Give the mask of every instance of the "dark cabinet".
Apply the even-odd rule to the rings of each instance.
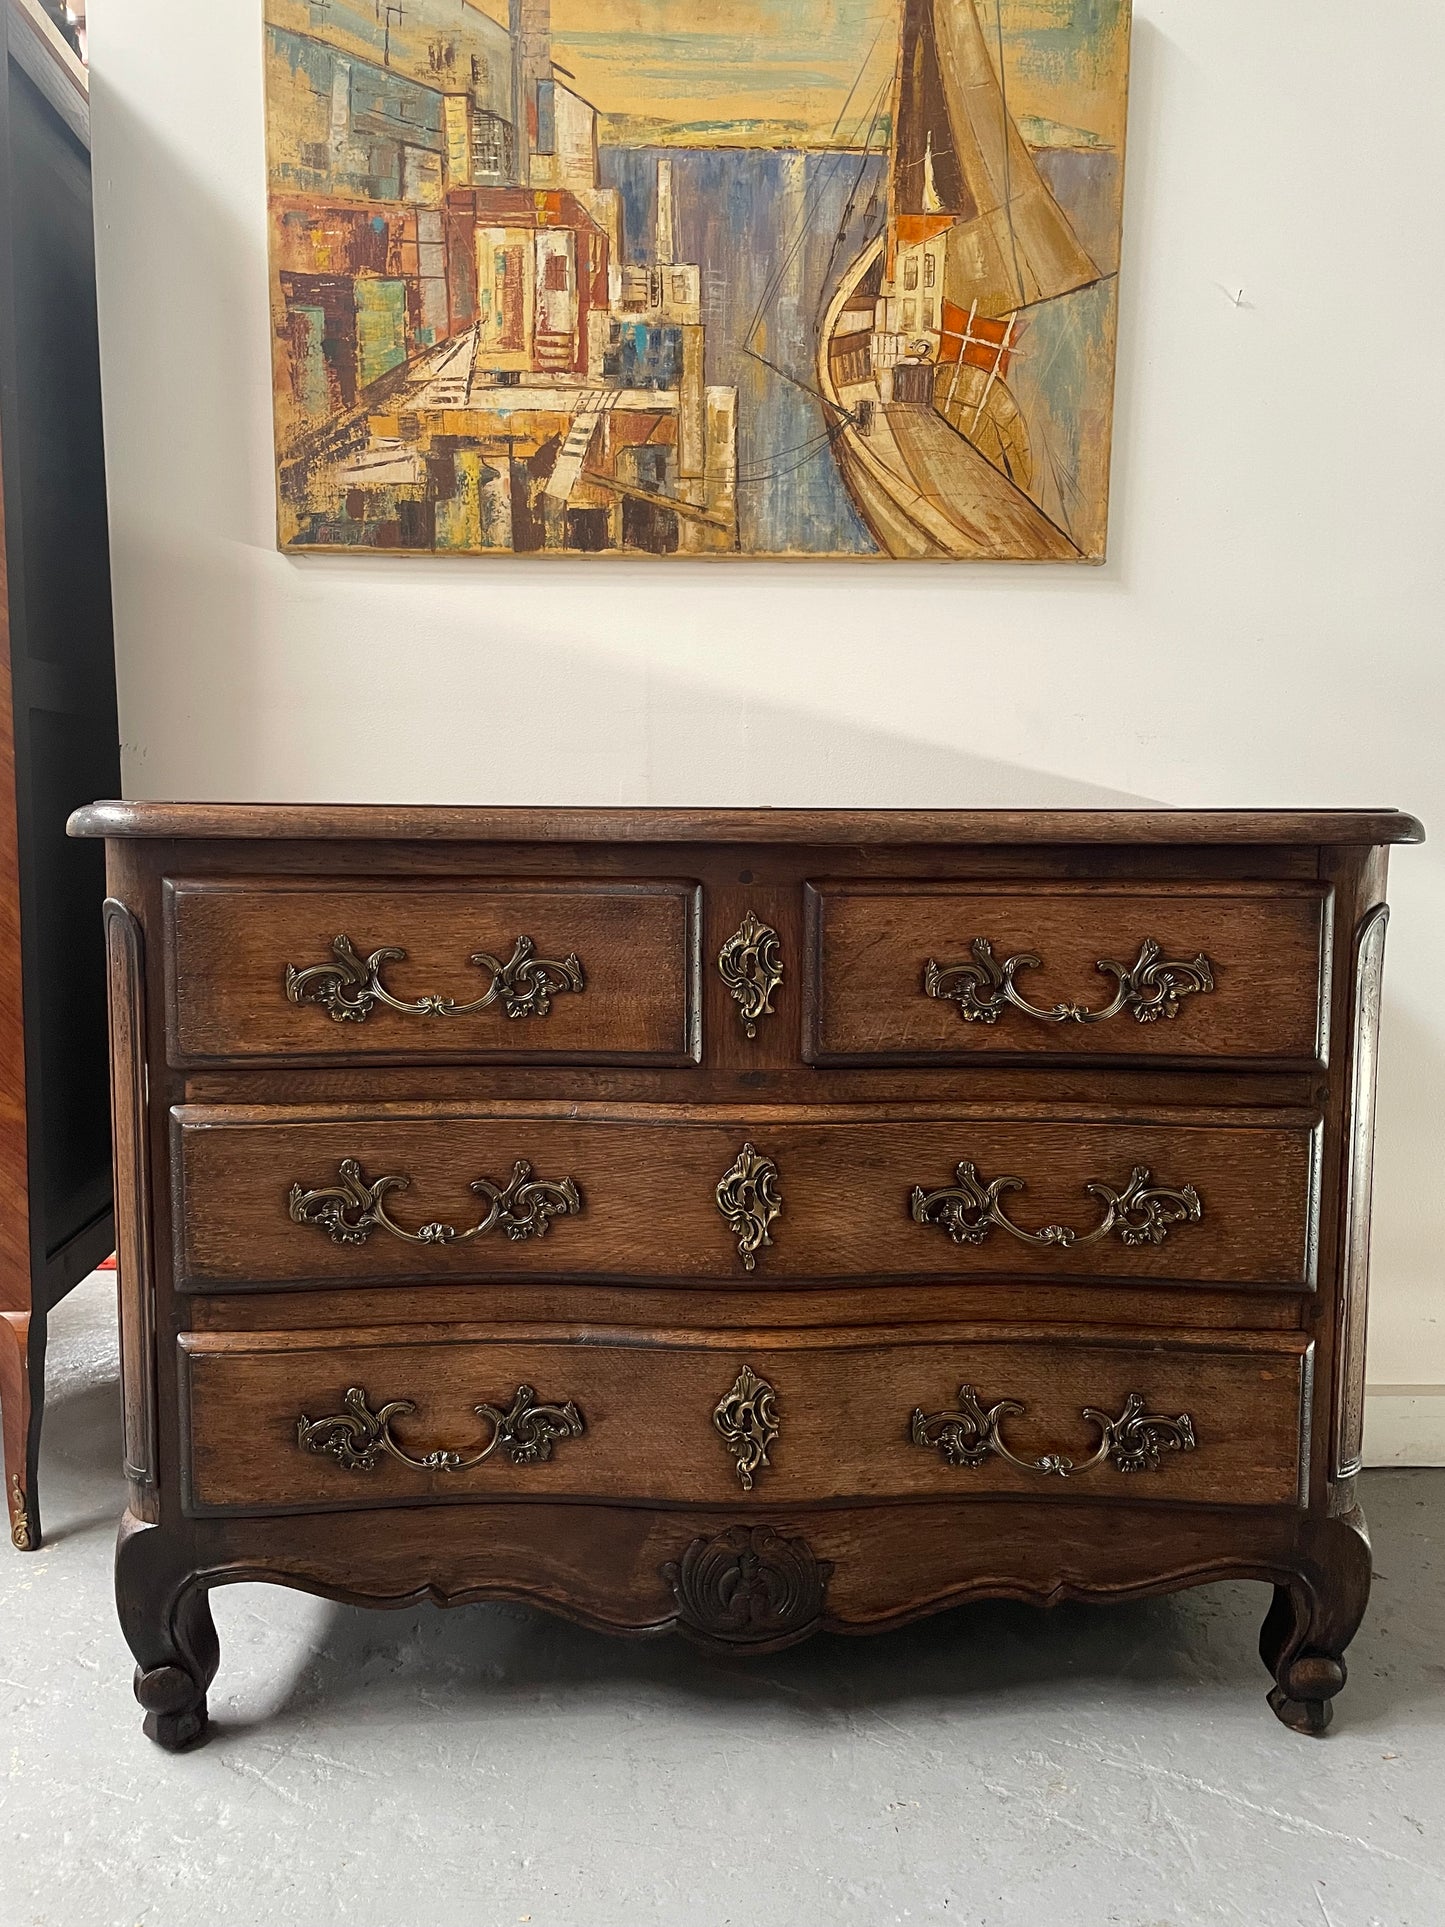
[[[6,1510],[13,1544],[25,1551],[41,1541],[36,1479],[48,1315],[56,1303],[113,1248],[100,851],[65,838],[68,812],[119,778],[93,249],[87,103],[83,70],[34,10],[2,0],[7,35],[0,100],[0,534],[0,1192],[0,1418],[3,1422]]]

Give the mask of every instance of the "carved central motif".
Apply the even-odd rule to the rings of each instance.
[[[1047,1453],[1033,1461],[1017,1456],[1001,1438],[1002,1420],[1025,1413],[1025,1404],[1007,1398],[985,1409],[972,1385],[961,1385],[956,1408],[928,1415],[916,1407],[910,1420],[910,1441],[916,1446],[938,1449],[948,1464],[959,1467],[981,1467],[992,1454],[1025,1471],[1065,1478],[1084,1473],[1108,1460],[1121,1472],[1158,1471],[1163,1451],[1192,1452],[1197,1442],[1189,1414],[1172,1417],[1147,1413],[1144,1396],[1130,1391],[1118,1419],[1094,1408],[1085,1408],[1082,1416],[1100,1429],[1100,1442],[1092,1456],[1080,1464],[1060,1453]]]
[[[738,1241],[738,1252],[747,1271],[755,1270],[759,1249],[772,1244],[770,1228],[783,1209],[779,1186],[778,1166],[771,1160],[759,1154],[751,1143],[745,1143],[734,1163],[718,1182],[716,1193],[718,1207]]]
[[[1106,1207],[1100,1223],[1084,1233],[1062,1224],[1047,1224],[1034,1233],[1011,1221],[998,1202],[1004,1192],[1026,1189],[1025,1180],[1007,1175],[984,1184],[972,1162],[961,1162],[956,1169],[957,1185],[929,1192],[916,1186],[909,1202],[914,1222],[942,1227],[956,1244],[982,1245],[996,1226],[1025,1243],[1039,1247],[1068,1248],[1092,1244],[1115,1232],[1126,1246],[1162,1245],[1172,1226],[1202,1221],[1203,1209],[1199,1194],[1191,1184],[1177,1189],[1153,1185],[1148,1167],[1135,1167],[1122,1192],[1102,1181],[1090,1181],[1083,1189]]]
[[[382,973],[387,964],[406,960],[407,950],[392,946],[378,948],[363,958],[345,933],[332,939],[334,961],[300,969],[288,964],[285,975],[286,996],[294,1004],[312,1003],[324,1008],[335,1022],[364,1022],[379,1004],[403,1014],[449,1018],[476,1014],[499,1003],[509,1019],[547,1017],[552,997],[563,992],[581,992],[586,988],[582,965],[574,953],[559,962],[537,959],[532,937],[517,936],[512,954],[506,962],[483,950],[470,955],[469,963],[490,973],[491,983],[482,997],[464,1002],[433,993],[416,1000],[400,1000],[383,984]]]
[[[578,1215],[584,1207],[580,1191],[571,1176],[558,1181],[536,1179],[529,1161],[516,1160],[511,1181],[503,1188],[486,1178],[475,1179],[468,1188],[487,1202],[487,1211],[477,1224],[463,1231],[445,1223],[431,1222],[411,1232],[390,1218],[385,1199],[410,1187],[410,1178],[392,1174],[368,1183],[357,1159],[346,1159],[338,1166],[338,1185],[309,1191],[294,1183],[289,1194],[288,1214],[294,1223],[318,1225],[337,1244],[361,1245],[377,1227],[399,1240],[418,1245],[459,1245],[501,1229],[512,1242],[545,1235],[553,1218]]]
[[[833,1569],[830,1562],[820,1561],[802,1536],[787,1537],[769,1526],[735,1526],[712,1538],[695,1538],[678,1559],[661,1567],[674,1595],[682,1625],[723,1643],[737,1646],[790,1643],[812,1632],[821,1614],[827,1582]]]
[[[1018,971],[1041,967],[1042,959],[1035,953],[1020,953],[997,963],[989,940],[978,936],[970,943],[970,960],[945,966],[930,958],[925,966],[923,989],[927,997],[955,1001],[965,1022],[994,1025],[1009,1005],[1042,1022],[1092,1025],[1108,1021],[1128,1010],[1140,1024],[1178,1017],[1183,997],[1214,990],[1213,965],[1202,952],[1192,962],[1162,961],[1160,944],[1152,938],[1144,939],[1134,964],[1127,967],[1115,961],[1099,960],[1094,968],[1116,979],[1115,995],[1106,1007],[1095,1010],[1066,1002],[1043,1008],[1029,1003],[1015,986]]]
[[[744,1490],[750,1492],[760,1471],[770,1465],[768,1451],[779,1435],[781,1421],[774,1387],[744,1364],[731,1388],[718,1403],[713,1416],[714,1426],[735,1456],[737,1476]]]
[[[739,1016],[747,1037],[756,1038],[758,1021],[773,1013],[773,998],[783,981],[781,944],[777,932],[748,911],[739,929],[723,946],[718,958],[719,975],[739,1006]]]
[[[314,1421],[303,1415],[297,1421],[297,1442],[303,1449],[333,1457],[345,1470],[373,1472],[386,1454],[412,1470],[454,1473],[472,1470],[502,1450],[514,1465],[530,1465],[550,1460],[556,1441],[582,1436],[586,1427],[575,1403],[538,1404],[533,1387],[522,1384],[507,1411],[483,1402],[472,1409],[492,1428],[492,1437],[483,1449],[470,1455],[444,1447],[416,1457],[399,1444],[391,1430],[392,1419],[416,1412],[415,1402],[395,1399],[373,1412],[364,1388],[352,1387],[344,1394],[345,1412]]]

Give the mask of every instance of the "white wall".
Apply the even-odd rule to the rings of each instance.
[[[90,17],[103,340],[123,725],[129,794],[154,798],[829,804],[1402,805],[1422,816],[1442,841],[1395,857],[1382,1073],[1371,1366],[1375,1452],[1445,1458],[1445,676],[1442,502],[1445,222],[1439,87],[1445,68],[1445,6],[1426,0],[1137,0],[1111,562],[1103,570],[974,566],[284,559],[273,550],[260,0],[94,0]]]

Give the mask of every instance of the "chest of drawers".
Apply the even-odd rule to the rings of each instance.
[[[745,1654],[771,1651],[819,1630],[874,1631],[980,1596],[1107,1601],[1242,1576],[1276,1587],[1261,1641],[1277,1715],[1303,1732],[1323,1730],[1369,1590],[1369,1547],[1358,1505],[1374,1071],[1389,844],[1421,839],[1400,813],[575,811],[96,804],[71,831],[106,838],[128,1503],[116,1583],[148,1734],[170,1748],[199,1739],[218,1652],[206,1594],[219,1583],[267,1578],[352,1602],[525,1600],[618,1633],[672,1630]]]

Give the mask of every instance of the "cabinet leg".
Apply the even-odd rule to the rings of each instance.
[[[203,1739],[208,1725],[206,1694],[219,1662],[219,1646],[204,1581],[186,1564],[186,1551],[157,1528],[127,1517],[122,1524],[116,1558],[116,1594],[122,1628],[137,1662],[134,1691],[145,1713],[145,1735],[167,1750],[178,1751]]]
[[[36,1551],[42,1542],[38,1502],[38,1462],[43,1409],[46,1323],[43,1317],[21,1312],[0,1313],[0,1426],[3,1430],[5,1515],[8,1520],[11,1542],[20,1551]]]
[[[1277,1682],[1267,1697],[1272,1710],[1285,1725],[1302,1734],[1323,1735],[1333,1716],[1332,1699],[1347,1683],[1346,1650],[1363,1619],[1369,1596],[1371,1573],[1369,1541],[1362,1516],[1357,1511],[1348,1518],[1320,1522],[1317,1557],[1291,1581],[1277,1586],[1261,1632],[1260,1655]]]

